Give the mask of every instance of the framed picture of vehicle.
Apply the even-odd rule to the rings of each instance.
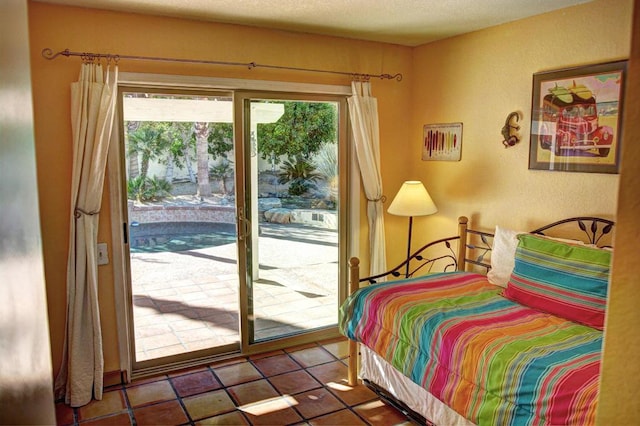
[[[608,173],[618,173],[624,88],[627,61],[612,62],[560,70],[537,73],[533,75],[533,86],[529,164],[529,169],[560,171]]]

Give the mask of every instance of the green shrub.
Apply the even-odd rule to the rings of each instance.
[[[158,178],[155,176],[151,178],[140,175],[127,181],[127,191],[129,199],[134,199],[138,201],[142,201],[155,200],[162,197],[171,195],[170,193],[172,186],[170,182],[163,178]]]
[[[295,156],[295,158],[284,161],[281,169],[278,174],[278,182],[281,184],[289,184],[289,188],[288,191],[290,195],[302,195],[310,189],[315,187],[315,183],[321,176],[315,171],[316,169],[312,163],[301,156]]]

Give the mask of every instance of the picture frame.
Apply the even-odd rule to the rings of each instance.
[[[423,129],[422,152],[422,161],[460,161],[461,157],[462,135],[462,122],[456,123],[430,124],[424,125]]]
[[[529,169],[556,171],[604,173],[619,173],[619,156],[622,132],[621,125],[624,100],[624,84],[626,75],[627,61],[625,60],[537,73],[533,75],[533,88],[530,136]]]

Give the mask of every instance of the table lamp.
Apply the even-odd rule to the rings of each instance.
[[[407,279],[409,275],[409,259],[411,255],[412,222],[414,216],[424,216],[436,213],[437,208],[421,181],[405,181],[387,210],[389,214],[401,216],[409,216],[409,221],[407,255],[407,262],[405,276]]]

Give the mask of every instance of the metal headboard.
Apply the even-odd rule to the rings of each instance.
[[[476,230],[468,228],[468,218],[462,215],[458,220],[458,235],[453,237],[445,238],[428,243],[417,250],[406,260],[392,269],[376,275],[359,279],[360,283],[366,282],[372,284],[384,277],[389,278],[409,278],[434,271],[443,272],[458,270],[464,270],[483,269],[486,274],[491,268],[490,260],[493,243],[494,233],[485,231]],[[575,239],[576,231],[580,232],[583,242],[601,247],[612,247],[608,245],[602,245],[603,237],[607,236],[612,233],[614,222],[603,218],[584,216],[579,216],[557,221],[531,231],[532,234],[546,235],[550,231],[556,236],[563,236],[561,231]],[[457,251],[453,248],[457,245]]]
[[[554,222],[531,231],[529,233],[548,236],[550,230],[553,236],[561,236],[561,231],[564,231],[574,239],[577,231],[581,234],[580,240],[587,244],[591,244],[601,247],[611,247],[611,244],[602,244],[604,237],[612,233],[615,223],[610,220],[597,217],[585,216],[569,218]],[[466,249],[460,253],[459,258],[460,270],[466,270],[467,266],[472,265],[483,268],[487,271],[491,268],[490,261],[490,256],[493,244],[494,233],[467,229],[464,239]],[[460,221],[467,218],[461,217]]]
[[[612,232],[615,223],[613,221],[596,217],[574,217],[552,223],[530,232],[532,233],[546,236],[545,231],[559,227],[566,224],[575,223],[586,237],[586,243],[597,245],[600,247],[612,247],[609,245],[600,245],[601,239]]]
[[[452,247],[452,242],[460,240],[460,236],[456,236],[433,241],[423,246],[417,250],[406,260],[391,270],[375,275],[359,279],[359,282],[366,282],[370,284],[375,284],[379,279],[384,277],[391,278],[409,278],[415,276],[419,273],[424,274],[432,272],[435,266],[440,271],[444,272],[457,270],[458,264],[456,253]],[[427,255],[430,248],[439,248],[440,250],[436,255],[432,256]],[[442,245],[446,248],[442,255]],[[409,263],[409,268],[406,267]]]

